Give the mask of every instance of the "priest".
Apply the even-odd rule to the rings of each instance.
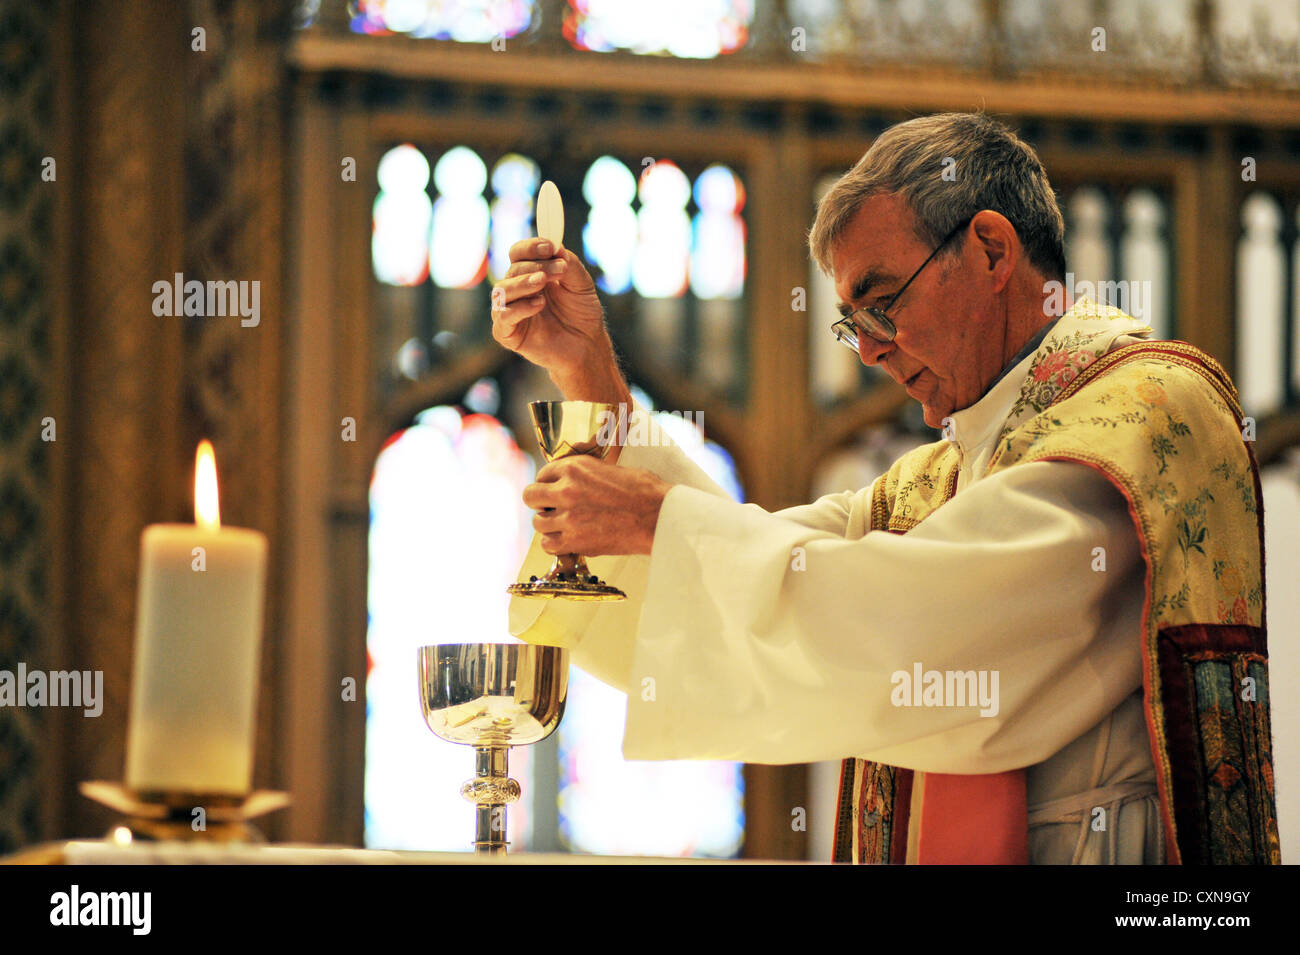
[[[620,403],[631,411],[630,441],[603,461],[584,456],[547,463],[524,493],[537,533],[521,573],[541,575],[556,552],[592,555],[592,570],[629,594],[617,605],[514,598],[510,629],[526,641],[571,646],[576,663],[629,695],[624,755],[632,759],[731,759],[773,764],[843,759],[834,851],[836,861],[938,863],[1275,863],[1279,861],[1268,701],[1262,518],[1258,471],[1234,386],[1216,360],[1187,343],[1152,340],[1149,325],[1064,290],[1063,218],[1037,154],[1003,125],[981,114],[940,114],[891,127],[822,198],[809,239],[812,254],[842,299],[831,333],[900,383],[943,437],[905,454],[869,486],[773,513],[731,501],[635,407],[618,367],[591,278],[573,252],[536,238],[515,244],[510,271],[494,288],[493,337],[546,370],[567,399]]]

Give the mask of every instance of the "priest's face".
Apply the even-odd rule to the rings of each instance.
[[[860,358],[866,365],[880,365],[923,406],[924,419],[928,426],[940,429],[944,417],[977,401],[1000,368],[1006,318],[997,319],[998,300],[980,265],[981,250],[969,239],[969,226],[955,237],[924,269],[886,313],[898,329],[894,340],[884,344],[859,331]],[[863,202],[831,252],[835,288],[843,310],[871,306],[883,309],[934,249],[916,236],[914,215],[900,196],[876,195]]]

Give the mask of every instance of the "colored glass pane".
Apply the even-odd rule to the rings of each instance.
[[[350,28],[353,32],[376,35],[397,33],[419,38],[449,39],[461,42],[487,43],[497,38],[509,38],[523,32],[531,24],[535,5],[533,0],[359,0],[352,8],[356,12],[351,16]]]
[[[754,0],[657,0],[653,3],[631,3],[626,0],[570,0],[564,26],[564,34],[576,48],[600,52],[623,50],[643,54],[666,54],[687,58],[711,58],[734,52],[746,44],[754,14]]]

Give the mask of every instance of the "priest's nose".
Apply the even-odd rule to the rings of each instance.
[[[863,330],[859,328],[858,335],[859,354],[861,360],[865,365],[874,366],[887,354],[891,351],[894,346],[893,342],[881,342],[870,336]]]

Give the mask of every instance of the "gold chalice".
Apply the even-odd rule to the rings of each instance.
[[[587,454],[603,459],[614,444],[619,407],[615,404],[578,401],[535,401],[529,407],[540,449],[547,462],[566,457]],[[531,577],[528,581],[512,584],[508,589],[511,594],[519,596],[581,600],[622,600],[627,596],[616,587],[603,582],[591,572],[583,556],[575,554],[557,555],[549,572],[541,578]]]
[[[562,720],[568,685],[569,650],[560,647],[519,644],[480,643],[425,646],[418,651],[421,708],[427,725],[439,738],[475,747],[476,775],[459,790],[464,798],[476,804],[475,847],[476,854],[505,854],[507,845],[506,807],[520,798],[520,784],[508,776],[508,747],[533,744],[548,738]]]

